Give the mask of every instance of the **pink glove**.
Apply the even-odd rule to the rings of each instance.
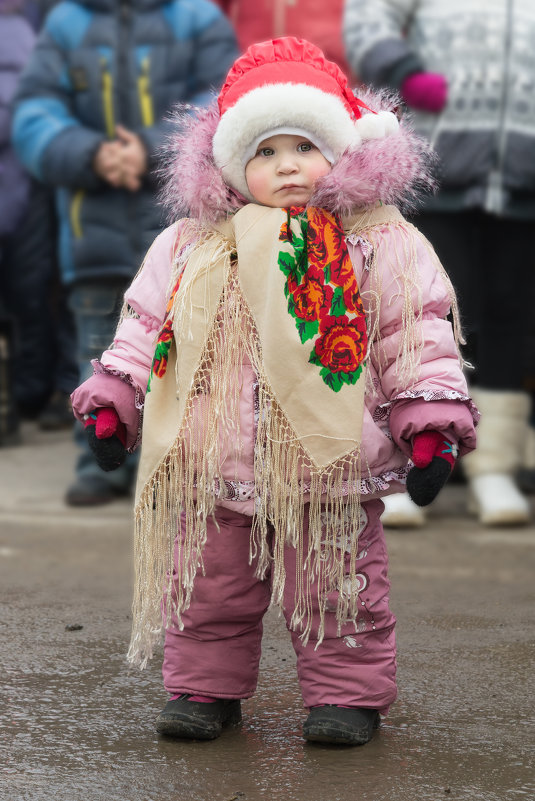
[[[440,433],[434,430],[427,430],[415,435],[413,441],[412,460],[414,464],[407,477],[407,490],[413,501],[420,506],[425,506],[433,501],[448,479],[455,463],[458,453],[457,445],[443,437]]]
[[[458,454],[457,446],[453,443],[447,440],[438,432],[434,430],[427,430],[415,435],[413,441],[412,460],[417,468],[423,468],[427,467],[435,456],[443,459],[449,463],[452,470]]]
[[[445,105],[447,100],[448,88],[446,80],[442,74],[422,72],[410,75],[404,80],[401,86],[401,94],[403,99],[407,105],[418,110],[433,112],[437,113],[441,111]]]
[[[95,409],[87,418],[84,423],[88,442],[100,467],[107,472],[115,469],[122,465],[126,457],[126,429],[113,407]]]

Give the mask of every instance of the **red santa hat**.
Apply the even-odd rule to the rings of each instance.
[[[358,149],[365,140],[385,137],[398,130],[398,119],[389,111],[373,112],[354,95],[344,74],[336,64],[327,60],[320,49],[305,40],[287,37],[252,45],[233,65],[218,98],[220,118],[213,140],[214,159],[226,182],[252,201],[245,178],[245,167],[260,141],[276,133],[294,133],[305,136],[317,146],[331,163],[335,162],[344,151]]]

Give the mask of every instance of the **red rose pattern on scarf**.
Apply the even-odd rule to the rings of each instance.
[[[352,263],[349,257],[345,235],[339,219],[334,215],[320,208],[290,207],[287,211],[287,221],[282,225],[279,238],[290,248],[279,252],[278,265],[286,277],[285,294],[288,301],[288,311],[295,320],[296,328],[302,343],[313,339],[313,346],[308,361],[320,367],[320,376],[329,388],[337,393],[346,384],[355,384],[361,374],[367,350],[367,333],[365,313]],[[302,236],[296,235],[290,224],[292,218],[297,218]]]

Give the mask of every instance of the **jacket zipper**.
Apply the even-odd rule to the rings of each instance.
[[[69,214],[71,229],[75,239],[81,239],[83,235],[83,231],[81,223],[81,208],[85,193],[86,190],[80,189],[73,194],[70,205]]]
[[[138,93],[141,112],[142,122],[145,127],[150,127],[154,125],[154,116],[153,103],[150,91],[150,59],[148,55],[142,60],[141,67],[141,74],[138,78]]]
[[[132,12],[131,3],[126,0],[121,0],[119,7],[118,38],[117,57],[117,88],[119,99],[119,117],[122,124],[129,128],[132,127],[130,110],[128,106],[129,86],[129,78],[128,59],[130,51],[130,32]]]
[[[130,129],[134,129],[134,112],[129,103],[131,80],[131,73],[129,67],[129,57],[132,50],[131,34],[132,18],[132,0],[121,0],[118,4],[117,72],[118,106],[120,122]],[[139,202],[138,192],[126,192],[126,202],[127,228],[125,233],[135,251],[140,250],[142,232],[139,228],[139,222],[137,218],[137,209]]]
[[[510,76],[512,41],[512,21],[514,0],[508,0],[506,7],[506,21],[504,35],[504,55],[503,78],[500,107],[500,118],[496,138],[496,148],[497,152],[496,165],[489,175],[485,203],[485,210],[490,213],[499,213],[503,211],[504,202],[503,189],[503,174],[507,134],[506,129],[506,117],[508,98],[507,94]]]
[[[102,95],[103,111],[106,133],[109,139],[113,139],[115,135],[115,122],[113,102],[113,81],[111,72],[108,61],[104,56],[100,58],[101,70],[101,77]]]

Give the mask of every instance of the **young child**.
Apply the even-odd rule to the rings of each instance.
[[[167,198],[171,208],[190,215],[172,224],[155,241],[129,291],[113,345],[94,366],[96,373],[73,394],[73,406],[104,469],[111,469],[143,440],[136,504],[136,584],[129,660],[145,665],[165,627],[163,678],[170,700],[157,719],[157,731],[178,737],[211,739],[220,735],[223,726],[240,721],[240,699],[253,696],[256,686],[264,615],[271,602],[281,606],[297,657],[297,671],[308,716],[303,729],[305,739],[344,744],[365,744],[396,696],[394,618],[388,604],[387,558],[381,521],[382,496],[408,487],[418,503],[427,504],[443,485],[457,456],[474,448],[476,411],[469,400],[448,311],[455,306],[453,291],[430,246],[391,204],[408,200],[417,186],[426,181],[426,149],[375,96],[367,94],[368,106],[354,96],[340,70],[308,41],[286,38],[254,45],[234,63],[216,104],[183,122],[170,169]]]

